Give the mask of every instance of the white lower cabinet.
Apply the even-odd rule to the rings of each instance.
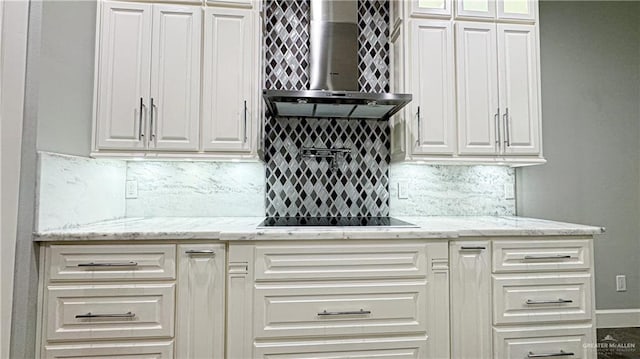
[[[103,244],[84,242],[46,244],[42,246],[40,274],[42,278],[38,328],[41,358],[125,358],[228,359],[451,358],[539,358],[543,357],[596,358],[595,341],[592,237],[480,237],[464,239],[265,241],[131,243]]]
[[[152,342],[124,342],[120,343],[98,342],[94,342],[78,344],[68,344],[46,345],[44,349],[44,358],[49,359],[94,358],[107,358],[120,359],[124,358],[139,359],[168,359],[173,358],[173,341],[154,341]]]
[[[224,358],[224,326],[225,310],[224,289],[225,254],[225,244],[185,244],[178,246],[178,285],[176,315],[176,358]]]
[[[235,306],[228,311],[228,358],[449,358],[449,294],[448,242],[444,241],[405,241],[397,240],[387,241],[316,242],[305,244],[300,242],[244,243],[229,243],[229,303]]]
[[[451,279],[451,339],[452,345],[451,358],[490,358],[492,353],[491,326],[491,241],[455,241],[450,243]]]
[[[596,359],[596,353],[593,344],[595,343],[594,328],[590,325],[582,325],[580,326],[560,326],[538,327],[521,327],[508,329],[496,328],[494,332],[494,359],[515,358],[551,358]]]

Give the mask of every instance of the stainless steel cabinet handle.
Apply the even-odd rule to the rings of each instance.
[[[569,303],[573,303],[573,300],[568,300],[560,298],[556,300],[528,300],[527,299],[526,304],[530,305],[545,304],[558,304]]]
[[[567,356],[572,356],[575,354],[572,352],[566,352],[562,350],[558,351],[560,352],[554,353],[544,353],[536,354],[532,352],[528,352],[527,358],[544,358],[548,357]]]
[[[460,250],[485,250],[486,248],[487,247],[481,246],[461,246]]]
[[[215,251],[213,250],[186,250],[185,253],[188,254],[204,254],[215,255]]]
[[[138,262],[123,262],[101,263],[97,263],[92,262],[88,263],[80,263],[76,266],[81,267],[133,267],[138,266]]]
[[[155,137],[156,137],[155,133],[154,120],[154,110],[156,110],[156,105],[154,104],[154,100],[152,97],[150,100],[150,129],[151,133],[150,136],[150,140],[155,142]]]
[[[507,106],[504,116],[503,114],[503,116],[505,124],[505,145],[508,147],[512,146],[511,145],[510,138],[510,134],[509,115],[509,110]]]
[[[421,117],[420,106],[418,106],[417,111],[417,135],[416,146],[420,146],[421,142]]]
[[[330,316],[351,315],[364,315],[371,314],[371,311],[361,309],[358,311],[347,311],[329,312],[326,310],[322,311],[324,312],[317,313],[318,316]]]
[[[525,260],[543,260],[564,259],[569,259],[572,257],[569,255],[543,255],[539,256],[535,255],[527,255],[522,258]]]
[[[94,314],[90,312],[85,314],[76,315],[75,318],[81,319],[82,318],[133,318],[135,317],[135,313],[129,312],[121,314]]]
[[[494,116],[494,120],[496,135],[496,150],[500,151],[501,141],[501,135],[499,119],[500,117],[500,111],[498,107],[496,114]]]
[[[244,143],[248,142],[247,141],[247,102],[248,101],[244,100]]]
[[[144,137],[143,128],[143,116],[144,106],[143,99],[141,96],[139,104],[139,131],[138,140],[141,141],[142,141]]]

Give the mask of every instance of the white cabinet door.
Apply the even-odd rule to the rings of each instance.
[[[199,145],[198,137],[199,123],[200,89],[201,24],[202,12],[201,7],[197,6],[157,5],[153,6],[153,35],[150,113],[150,148],[158,150],[197,150]]]
[[[152,4],[123,3],[103,1],[100,34],[100,47],[98,77],[96,125],[96,145],[98,149],[144,149],[146,144],[146,108],[150,87],[150,66],[151,46]]]
[[[500,107],[504,130],[504,150],[505,154],[526,155],[536,155],[540,153],[540,142],[539,83],[536,29],[534,25],[520,25],[498,24],[498,47],[500,82]]]
[[[490,358],[492,351],[491,345],[492,339],[491,327],[492,323],[491,312],[491,249],[489,241],[456,241],[450,243],[451,277],[451,358]]]
[[[452,13],[452,0],[411,0],[411,15],[424,16],[450,17]]]
[[[256,44],[254,30],[254,13],[249,10],[225,8],[206,8],[205,13],[203,96],[203,150],[208,151],[231,152],[251,152],[252,118],[258,115],[253,109],[255,88],[254,73],[257,69],[256,55]]]
[[[496,0],[456,0],[456,18],[472,18],[495,19],[496,15]]]
[[[226,252],[224,244],[185,244],[178,246],[179,257],[178,262],[178,276],[176,326],[176,358],[186,359],[211,358],[224,358],[224,341],[225,305],[224,301],[225,289],[224,277]]]
[[[451,21],[425,20],[413,20],[411,31],[412,44],[411,49],[411,73],[409,77],[412,83],[412,92],[415,96],[411,106],[412,120],[411,129],[414,153],[423,154],[453,154],[455,150],[455,135],[456,131],[454,99],[455,94],[454,65],[454,42]]]
[[[497,18],[503,20],[520,20],[530,22],[536,21],[538,9],[538,0],[497,0]]]
[[[487,23],[457,22],[456,27],[457,78],[458,122],[458,143],[459,153],[465,155],[490,155],[498,153],[497,132],[498,128],[498,84],[497,61],[496,24]]]

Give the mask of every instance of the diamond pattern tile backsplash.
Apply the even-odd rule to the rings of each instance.
[[[357,120],[278,118],[267,117],[265,121],[266,205],[266,216],[389,216],[389,186],[390,136],[388,123],[384,121]],[[265,89],[304,90],[309,87],[309,0],[288,1],[278,0],[268,0],[265,4]],[[362,92],[387,92],[389,88],[388,36],[389,28],[389,5],[387,0],[357,0],[359,19],[359,84]],[[349,152],[335,162],[333,169],[330,160],[318,158],[301,158],[301,147],[334,148],[349,148]]]

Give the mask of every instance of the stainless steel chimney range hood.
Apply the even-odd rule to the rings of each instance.
[[[413,97],[409,94],[371,93],[358,92],[358,47],[357,0],[311,0],[310,51],[310,89],[299,91],[275,90],[264,90],[263,95],[268,111],[272,116],[297,117],[361,118],[386,120],[405,106]]]

